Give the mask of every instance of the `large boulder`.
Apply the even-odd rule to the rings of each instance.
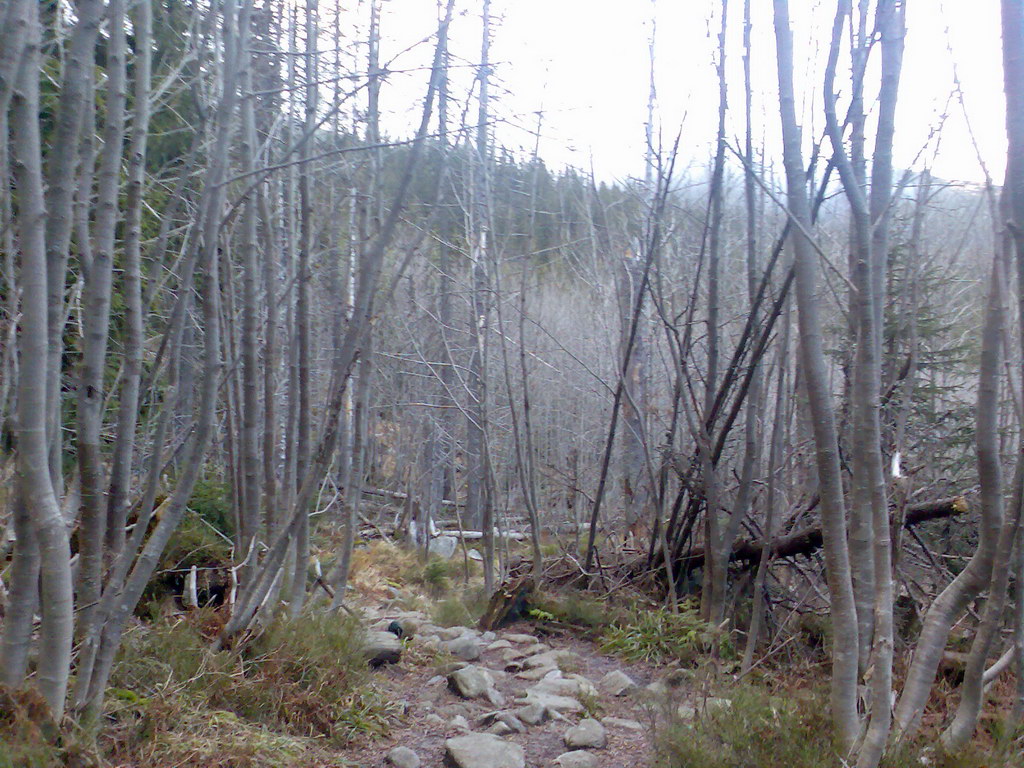
[[[445,741],[445,760],[447,765],[453,768],[525,768],[525,755],[522,747],[492,734],[481,733],[452,738]]]

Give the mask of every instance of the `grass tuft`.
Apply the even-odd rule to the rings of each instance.
[[[735,654],[728,636],[701,620],[694,605],[685,604],[676,615],[668,611],[642,608],[633,611],[629,617],[605,630],[601,646],[602,651],[620,656],[627,661],[657,663],[677,662],[690,666],[696,665],[702,657],[716,651],[721,657],[732,658]]]

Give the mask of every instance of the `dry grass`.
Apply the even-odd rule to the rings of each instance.
[[[241,653],[210,653],[208,633],[218,622],[201,611],[189,617],[133,628],[126,638],[123,657],[114,674],[106,708],[108,725],[103,734],[103,748],[115,764],[144,765],[159,768],[187,765],[239,768],[343,765],[335,750],[357,739],[384,734],[398,713],[372,689],[360,650],[361,632],[353,619],[321,615],[274,623]]]

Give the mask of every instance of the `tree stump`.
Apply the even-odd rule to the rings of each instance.
[[[481,631],[489,631],[497,629],[525,616],[530,595],[534,592],[535,586],[533,579],[529,575],[506,580],[492,596],[478,626]]]

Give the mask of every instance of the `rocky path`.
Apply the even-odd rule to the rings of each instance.
[[[653,669],[627,664],[599,652],[593,644],[568,634],[539,637],[528,623],[485,634],[468,627],[435,627],[422,612],[367,611],[372,623],[367,652],[377,666],[376,684],[405,714],[386,739],[367,744],[345,756],[360,766],[487,768],[628,768],[650,764],[650,718],[635,690],[652,682]],[[400,627],[406,639],[400,643],[388,627]]]

